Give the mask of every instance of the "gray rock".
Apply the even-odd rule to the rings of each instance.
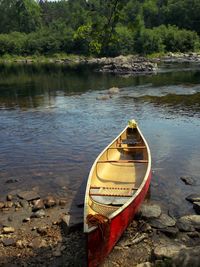
[[[196,246],[198,247],[191,247],[183,248],[179,251],[178,255],[175,256],[173,260],[173,262],[174,266],[189,267],[199,267],[200,265],[200,246]]]
[[[151,227],[158,229],[162,229],[166,227],[168,227],[163,224],[162,223],[159,219],[155,218],[156,219],[152,218],[148,220],[148,224],[149,223]]]
[[[189,223],[195,227],[195,228],[200,229],[200,215],[187,215],[182,217],[181,216],[182,221],[188,222]]]
[[[188,196],[187,195],[186,200],[187,200],[193,203],[194,202],[200,202],[200,195],[198,194],[192,194]]]
[[[162,232],[169,237],[173,237],[172,238],[176,237],[179,231],[177,227],[167,227],[163,229],[160,229],[161,233]]]
[[[63,230],[66,233],[64,234],[69,234],[71,232],[75,232],[73,231],[80,230],[82,228],[83,224],[83,219],[84,218],[75,216],[69,215],[64,215],[61,221],[61,226]]]
[[[24,199],[28,201],[33,201],[31,200],[39,199],[40,197],[38,193],[34,191],[21,191],[23,192],[19,192],[18,195],[19,198]]]
[[[48,208],[52,207],[56,205],[56,201],[54,197],[53,196],[49,196],[44,199],[44,204],[46,208]]]
[[[185,176],[180,177],[180,179],[187,185],[194,185],[195,183],[194,179],[191,177]]]
[[[6,238],[2,240],[3,245],[6,246],[15,246],[16,242],[13,238]]]
[[[167,227],[175,226],[176,222],[177,221],[169,216],[170,215],[165,214],[161,214],[161,215],[158,219],[161,223],[162,224]]]
[[[200,214],[200,202],[194,202],[193,205],[193,207],[196,213],[199,214]]]
[[[45,217],[45,211],[42,209],[37,211],[33,213],[32,212],[31,218],[41,218]]]
[[[172,245],[168,244],[170,245],[161,245],[157,246],[154,250],[154,256],[158,259],[167,258],[171,258],[171,259],[177,256],[182,248],[186,248],[185,247],[184,245]]]
[[[179,218],[181,219],[178,219],[176,225],[180,231],[185,232],[191,232],[195,231],[195,229],[190,221],[187,220],[183,218]]]
[[[161,209],[159,205],[155,204],[143,204],[140,209],[141,215],[142,217],[147,218],[158,218],[161,214]]]

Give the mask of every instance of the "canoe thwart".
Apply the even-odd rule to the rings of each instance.
[[[100,160],[96,163],[148,163],[148,160]]]
[[[129,197],[133,195],[133,190],[137,190],[139,188],[125,188],[107,187],[91,186],[90,189],[90,195],[93,196],[110,196]]]
[[[107,149],[109,150],[110,149],[144,149],[147,147],[145,146],[132,146],[126,147],[119,146],[115,147],[111,147]]]

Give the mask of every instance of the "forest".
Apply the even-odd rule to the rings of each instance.
[[[112,56],[132,54],[137,54],[146,55],[154,53],[179,52],[199,51],[200,47],[200,0],[71,0],[51,1],[41,0],[37,1],[33,0],[0,0],[0,12],[1,16],[0,25],[0,56],[13,55],[25,56],[32,55],[52,55],[57,53],[82,55],[89,56]]]

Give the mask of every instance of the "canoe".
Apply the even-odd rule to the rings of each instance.
[[[125,128],[100,154],[96,159],[90,171],[88,178],[85,196],[84,209],[84,231],[86,235],[87,243],[87,258],[89,267],[94,267],[99,265],[111,251],[118,240],[130,223],[148,191],[151,177],[151,157],[149,147],[136,122],[133,119]]]

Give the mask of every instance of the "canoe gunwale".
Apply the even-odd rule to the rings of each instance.
[[[141,192],[146,183],[151,172],[151,156],[149,147],[147,142],[140,130],[138,126],[137,125],[137,129],[146,147],[148,156],[148,160],[147,164],[146,172],[144,176],[143,180],[139,187],[133,196],[126,200],[128,201],[120,207],[109,216],[110,221],[111,220],[119,214],[131,204],[138,196]],[[85,196],[84,211],[84,231],[86,234],[91,232],[95,230],[98,226],[94,226],[89,228],[86,222],[87,210],[86,208],[88,204],[90,196],[90,186],[93,172],[95,168],[98,163],[99,159],[102,155],[105,152],[112,146],[129,127],[127,125],[118,136],[107,146],[105,148],[98,156],[94,162],[91,168],[88,178]],[[124,146],[125,150],[127,148],[129,147],[125,147]],[[122,148],[124,147],[120,147],[118,149]]]

